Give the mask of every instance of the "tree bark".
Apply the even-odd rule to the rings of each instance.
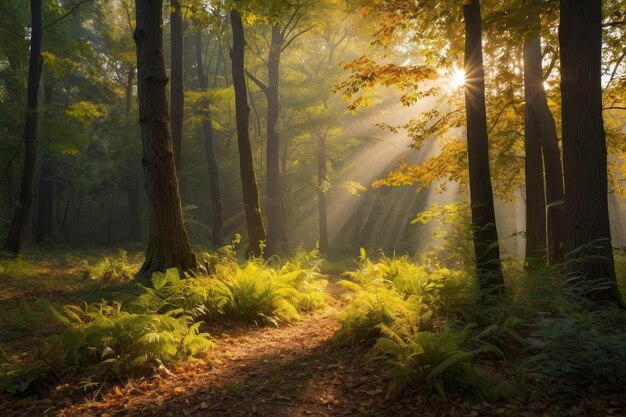
[[[478,0],[473,0],[463,6],[465,22],[465,101],[466,107],[469,174],[473,235],[478,283],[484,300],[491,296],[504,294],[504,289],[500,261],[500,255],[495,217],[489,162],[488,135],[487,130],[484,75],[482,51],[482,40],[480,4]]]
[[[267,110],[267,149],[266,160],[267,168],[267,237],[266,258],[275,254],[284,255],[289,253],[289,243],[287,233],[287,227],[284,216],[283,203],[280,186],[280,143],[277,128],[279,113],[279,82],[280,78],[279,67],[284,38],[280,25],[273,25],[272,30],[271,42],[268,61],[268,83],[266,93],[268,105]]]
[[[219,172],[215,150],[214,137],[210,109],[207,107],[204,111],[204,119],[202,125],[202,129],[205,147],[205,153],[209,177],[212,211],[212,243],[214,247],[219,247],[223,246],[224,240],[224,234],[222,212],[222,199],[219,178]],[[202,54],[202,32],[198,29],[196,33],[196,60],[198,81],[201,91],[207,91],[208,87],[208,76],[204,73]]]
[[[538,89],[543,90],[543,82],[541,62],[541,46],[537,28],[532,27],[532,35],[524,39],[523,50],[525,111],[524,139],[525,149],[525,181],[526,203],[526,260],[529,266],[540,264],[546,255],[546,202],[542,150],[541,146],[542,140],[542,131],[537,110],[539,95]],[[528,17],[530,24],[538,23],[537,15]],[[537,68],[537,52],[539,60]]]
[[[162,0],[136,0],[136,27],[134,35],[137,50],[139,113],[143,151],[143,163],[149,207],[150,234],[145,261],[138,275],[143,279],[149,278],[153,272],[160,271],[175,267],[182,271],[196,269],[195,255],[192,251],[184,224],[169,124],[168,110],[166,93],[167,79],[163,54]]]
[[[233,44],[231,52],[232,71],[235,93],[237,130],[241,176],[243,191],[243,196],[249,242],[246,252],[246,256],[258,256],[262,255],[261,243],[265,241],[266,236],[260,210],[259,195],[253,164],[253,159],[249,134],[249,114],[250,110],[247,99],[247,89],[245,77],[244,51],[245,41],[243,24],[239,12],[233,8],[230,13],[231,23],[233,34]]]
[[[182,10],[179,0],[171,0],[170,26],[171,36],[171,123],[174,157],[177,171],[180,171],[182,164],[182,159],[181,155],[182,143],[184,100],[184,44],[183,33]]]
[[[318,201],[319,223],[319,249],[321,254],[327,254],[329,249],[327,212],[326,189],[327,178],[326,155],[326,135],[319,133],[318,136],[317,164],[318,182]]]
[[[561,19],[559,33],[561,60],[562,121],[565,188],[565,218],[566,284],[571,290],[579,291],[592,303],[613,303],[625,307],[616,281],[611,241],[608,208],[607,153],[602,115],[601,57],[602,45],[602,0],[567,0],[560,3]]]
[[[534,14],[529,17],[531,29],[524,42],[524,74],[526,125],[526,138],[530,140],[533,135],[539,143],[543,160],[543,165],[545,172],[545,187],[542,182],[541,190],[545,189],[544,201],[547,205],[547,223],[547,245],[548,263],[552,265],[562,263],[564,259],[564,198],[562,166],[555,122],[548,105],[546,94],[543,84],[543,75],[540,30],[540,20],[538,15]],[[527,218],[527,228],[529,220],[538,223],[546,220],[546,213],[541,219],[538,212],[534,214],[527,212],[527,216],[533,216],[533,219]],[[527,240],[527,245],[538,246]],[[544,250],[536,254],[543,256]],[[545,236],[543,241],[545,246]]]
[[[33,204],[33,187],[36,164],[36,142],[38,111],[38,100],[39,82],[42,62],[41,57],[41,48],[43,31],[42,22],[42,0],[31,0],[31,42],[29,62],[27,94],[27,106],[24,133],[24,143],[25,153],[23,171],[21,180],[18,206],[15,208],[9,229],[9,233],[3,245],[3,250],[17,255],[22,249],[28,216]]]

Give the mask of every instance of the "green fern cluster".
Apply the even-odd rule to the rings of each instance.
[[[144,292],[137,301],[137,305],[146,310],[162,313],[171,310],[181,309],[206,320],[224,319],[235,321],[262,321],[276,324],[280,321],[288,322],[300,319],[302,313],[318,309],[326,304],[325,290],[327,282],[315,267],[306,266],[304,260],[295,259],[278,268],[272,268],[258,260],[250,260],[241,267],[235,260],[223,259],[211,265],[214,273],[186,278],[180,278],[177,270],[170,270],[163,274],[154,274],[152,280],[153,288],[144,288]]]
[[[616,391],[621,392],[626,383],[626,335],[623,330],[626,326],[626,312],[618,309],[606,308],[587,312],[565,313],[555,317],[542,317],[532,325],[533,330],[528,340],[527,357],[518,364],[517,368],[523,379],[529,384],[534,397],[551,396],[557,395],[574,398],[581,393]]]
[[[430,269],[414,263],[406,256],[390,258],[384,256],[377,262],[372,262],[362,248],[357,271],[345,273],[351,280],[342,280],[339,284],[348,290],[348,306],[341,315],[342,327],[338,335],[339,340],[353,342],[372,339],[379,335],[378,324],[390,325],[398,322],[409,329],[433,329],[435,316],[441,319],[462,307],[472,302],[473,282],[461,272],[439,267]]]
[[[131,256],[124,250],[120,250],[118,256],[105,256],[101,259],[97,260],[94,264],[90,264],[86,259],[84,262],[82,274],[84,278],[97,281],[101,283],[117,283],[130,281],[135,275],[141,264],[141,254]]]
[[[466,326],[459,331],[447,326],[444,331],[438,334],[427,331],[409,331],[401,325],[396,324],[393,329],[383,324],[379,327],[384,336],[378,339],[375,346],[377,351],[388,356],[389,369],[386,374],[392,378],[392,390],[400,390],[410,385],[424,383],[428,386],[433,387],[441,397],[445,399],[445,392],[451,389],[458,392],[477,393],[485,397],[494,397],[494,392],[484,378],[472,364],[472,359],[479,354],[485,353],[503,357],[503,353],[491,344],[483,342],[479,337],[471,337],[471,325]],[[469,349],[465,347],[472,344],[477,347]]]
[[[473,361],[478,354],[490,354],[502,358],[504,353],[483,338],[503,333],[503,326],[491,326],[480,332],[474,330],[475,325],[446,325],[446,322],[457,323],[458,311],[471,307],[474,299],[473,280],[461,272],[439,267],[426,267],[414,263],[407,257],[389,258],[384,256],[377,262],[371,261],[362,249],[358,269],[348,274],[351,279],[342,281],[341,285],[348,290],[348,305],[341,316],[342,328],[337,335],[339,341],[350,342],[370,341],[376,338],[375,350],[387,357],[389,366],[388,375],[392,380],[391,387],[398,390],[412,384],[425,384],[433,388],[443,397],[447,390],[474,392],[489,398],[500,395],[490,388],[485,378],[473,365]]]

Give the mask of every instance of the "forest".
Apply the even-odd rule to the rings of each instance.
[[[626,416],[626,54],[626,0],[0,0],[0,416],[510,416],[541,417]]]

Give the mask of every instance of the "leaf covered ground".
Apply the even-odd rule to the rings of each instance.
[[[13,416],[57,415],[62,416],[372,416],[612,416],[626,415],[626,400],[618,395],[583,399],[574,405],[565,406],[544,400],[532,403],[522,399],[493,404],[449,395],[444,402],[429,389],[410,389],[398,394],[389,394],[389,382],[384,375],[385,363],[365,344],[342,345],[337,343],[335,335],[342,328],[337,315],[347,306],[342,296],[344,289],[332,278],[327,291],[329,302],[327,307],[305,315],[302,320],[277,326],[255,324],[239,325],[209,325],[206,329],[217,343],[208,360],[161,367],[154,375],[138,375],[119,381],[108,381],[91,385],[89,378],[52,384],[25,395],[0,397],[0,415]],[[59,298],[66,302],[84,296],[86,284],[80,280],[75,284],[61,273],[57,264],[54,278],[68,283],[59,287],[68,290],[62,294],[52,293],[51,298]],[[10,324],[5,318],[1,334],[2,342],[17,342],[13,333],[5,330]],[[49,288],[30,286],[29,300],[46,295]],[[1,303],[5,312],[16,305],[17,301],[4,298]],[[32,273],[32,277],[50,277],[50,270],[42,269]],[[68,277],[84,274],[65,270]],[[28,288],[25,277],[17,288]],[[3,288],[9,288],[10,284],[3,282]],[[25,347],[27,340],[17,345]]]

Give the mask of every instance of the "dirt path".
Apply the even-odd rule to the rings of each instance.
[[[381,408],[384,402],[386,385],[380,374],[380,364],[373,361],[366,347],[343,347],[333,344],[333,336],[340,327],[336,314],[342,307],[339,297],[340,287],[334,283],[329,286],[331,301],[328,308],[308,316],[300,322],[275,328],[261,327],[234,328],[213,334],[218,342],[211,365],[197,365],[182,367],[149,378],[136,380],[123,387],[117,386],[98,396],[97,401],[87,400],[53,411],[61,416],[272,416],[384,415]]]

